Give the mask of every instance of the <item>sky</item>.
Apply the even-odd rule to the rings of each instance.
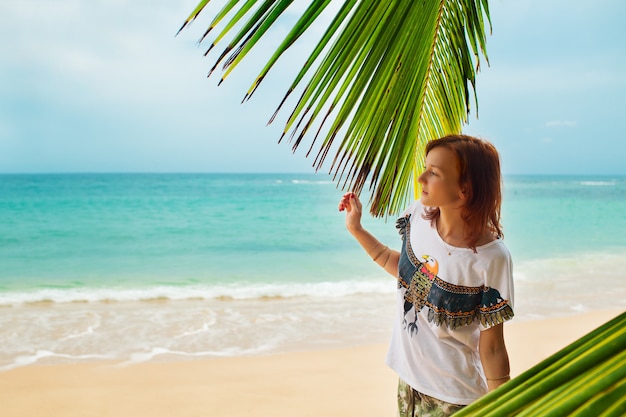
[[[264,43],[218,87],[219,77],[206,78],[215,56],[203,57],[207,45],[196,44],[212,16],[208,12],[178,35],[174,35],[199,0],[0,0],[0,173],[115,172],[315,172],[305,146],[293,153],[288,142],[278,143],[288,112],[283,111],[272,125],[266,125],[320,30],[308,36],[266,78],[250,101],[240,102],[267,57],[287,30],[287,23],[280,25]],[[500,150],[504,174],[555,174],[626,175],[626,137],[623,126],[626,116],[626,3],[621,0],[576,1],[558,0],[490,0],[492,31],[487,40],[488,64],[483,60],[477,82],[478,110],[473,106],[464,132],[488,139]],[[299,0],[284,22],[289,22],[308,2]],[[329,172],[326,164],[319,172]]]

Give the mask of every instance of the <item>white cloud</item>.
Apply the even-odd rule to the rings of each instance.
[[[185,161],[213,157],[237,170],[258,162],[253,158],[244,158],[239,150],[246,147],[261,155],[267,149],[267,162],[272,170],[281,164],[274,162],[278,152],[291,153],[289,144],[273,147],[293,102],[287,103],[271,128],[265,125],[319,35],[325,28],[323,22],[282,58],[264,81],[250,102],[239,104],[266,59],[291,27],[288,20],[302,11],[309,2],[294,2],[293,8],[218,89],[216,85],[221,75],[219,69],[208,81],[205,76],[226,43],[222,42],[208,58],[202,56],[212,37],[199,47],[195,44],[224,0],[212,0],[198,21],[175,37],[176,31],[200,0],[0,0],[0,36],[8,42],[0,42],[0,109],[8,109],[4,123],[0,123],[0,134],[19,135],[25,141],[42,140],[71,154],[66,142],[87,143],[110,157],[112,163],[123,154],[139,166],[146,158],[146,151],[136,151],[131,147],[149,144],[151,160],[161,158],[165,167],[190,169]],[[491,8],[495,33],[487,38],[491,68],[483,64],[478,83],[480,122],[472,116],[471,127],[481,136],[500,139],[504,152],[529,140],[563,142],[559,134],[568,134],[568,146],[587,139],[589,128],[602,126],[606,137],[617,137],[621,125],[615,121],[623,111],[624,74],[623,29],[617,23],[619,13],[603,13],[626,3],[602,0],[602,6],[556,2],[494,0]],[[523,169],[534,166],[511,150],[511,158]],[[580,34],[580,22],[589,23],[589,28]],[[308,168],[312,160],[300,165]]]

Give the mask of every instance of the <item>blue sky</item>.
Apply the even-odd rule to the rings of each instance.
[[[232,73],[222,86],[216,87],[218,78],[205,78],[213,60],[202,56],[204,49],[195,43],[206,27],[208,15],[175,37],[180,24],[195,6],[198,0],[4,0],[0,1],[0,153],[0,172],[313,172],[313,160],[304,158],[305,147],[292,154],[290,145],[277,143],[287,111],[270,126],[265,126],[312,41],[310,37],[271,73],[249,102],[239,103],[262,63],[254,57]],[[500,149],[505,174],[626,174],[626,140],[623,124],[626,118],[626,31],[622,22],[626,14],[626,3],[620,0],[583,1],[491,0],[490,5],[494,32],[488,38],[489,67],[484,62],[478,79],[479,119],[474,108],[464,132],[487,138]],[[280,28],[256,53],[266,56],[285,28]]]

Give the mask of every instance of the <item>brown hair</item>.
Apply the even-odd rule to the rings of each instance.
[[[456,157],[459,174],[459,184],[463,189],[467,199],[462,209],[462,217],[465,223],[465,237],[467,245],[475,251],[477,244],[487,230],[500,238],[503,234],[500,219],[502,197],[501,190],[501,176],[499,155],[496,149],[491,143],[466,135],[449,135],[430,141],[426,146],[426,155],[436,147],[443,146],[451,150]],[[428,209],[425,216],[434,226],[440,214],[438,208]]]

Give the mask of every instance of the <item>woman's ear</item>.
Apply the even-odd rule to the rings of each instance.
[[[466,200],[467,199],[467,195],[466,188],[467,190],[466,184],[461,184],[459,196],[462,200]]]

